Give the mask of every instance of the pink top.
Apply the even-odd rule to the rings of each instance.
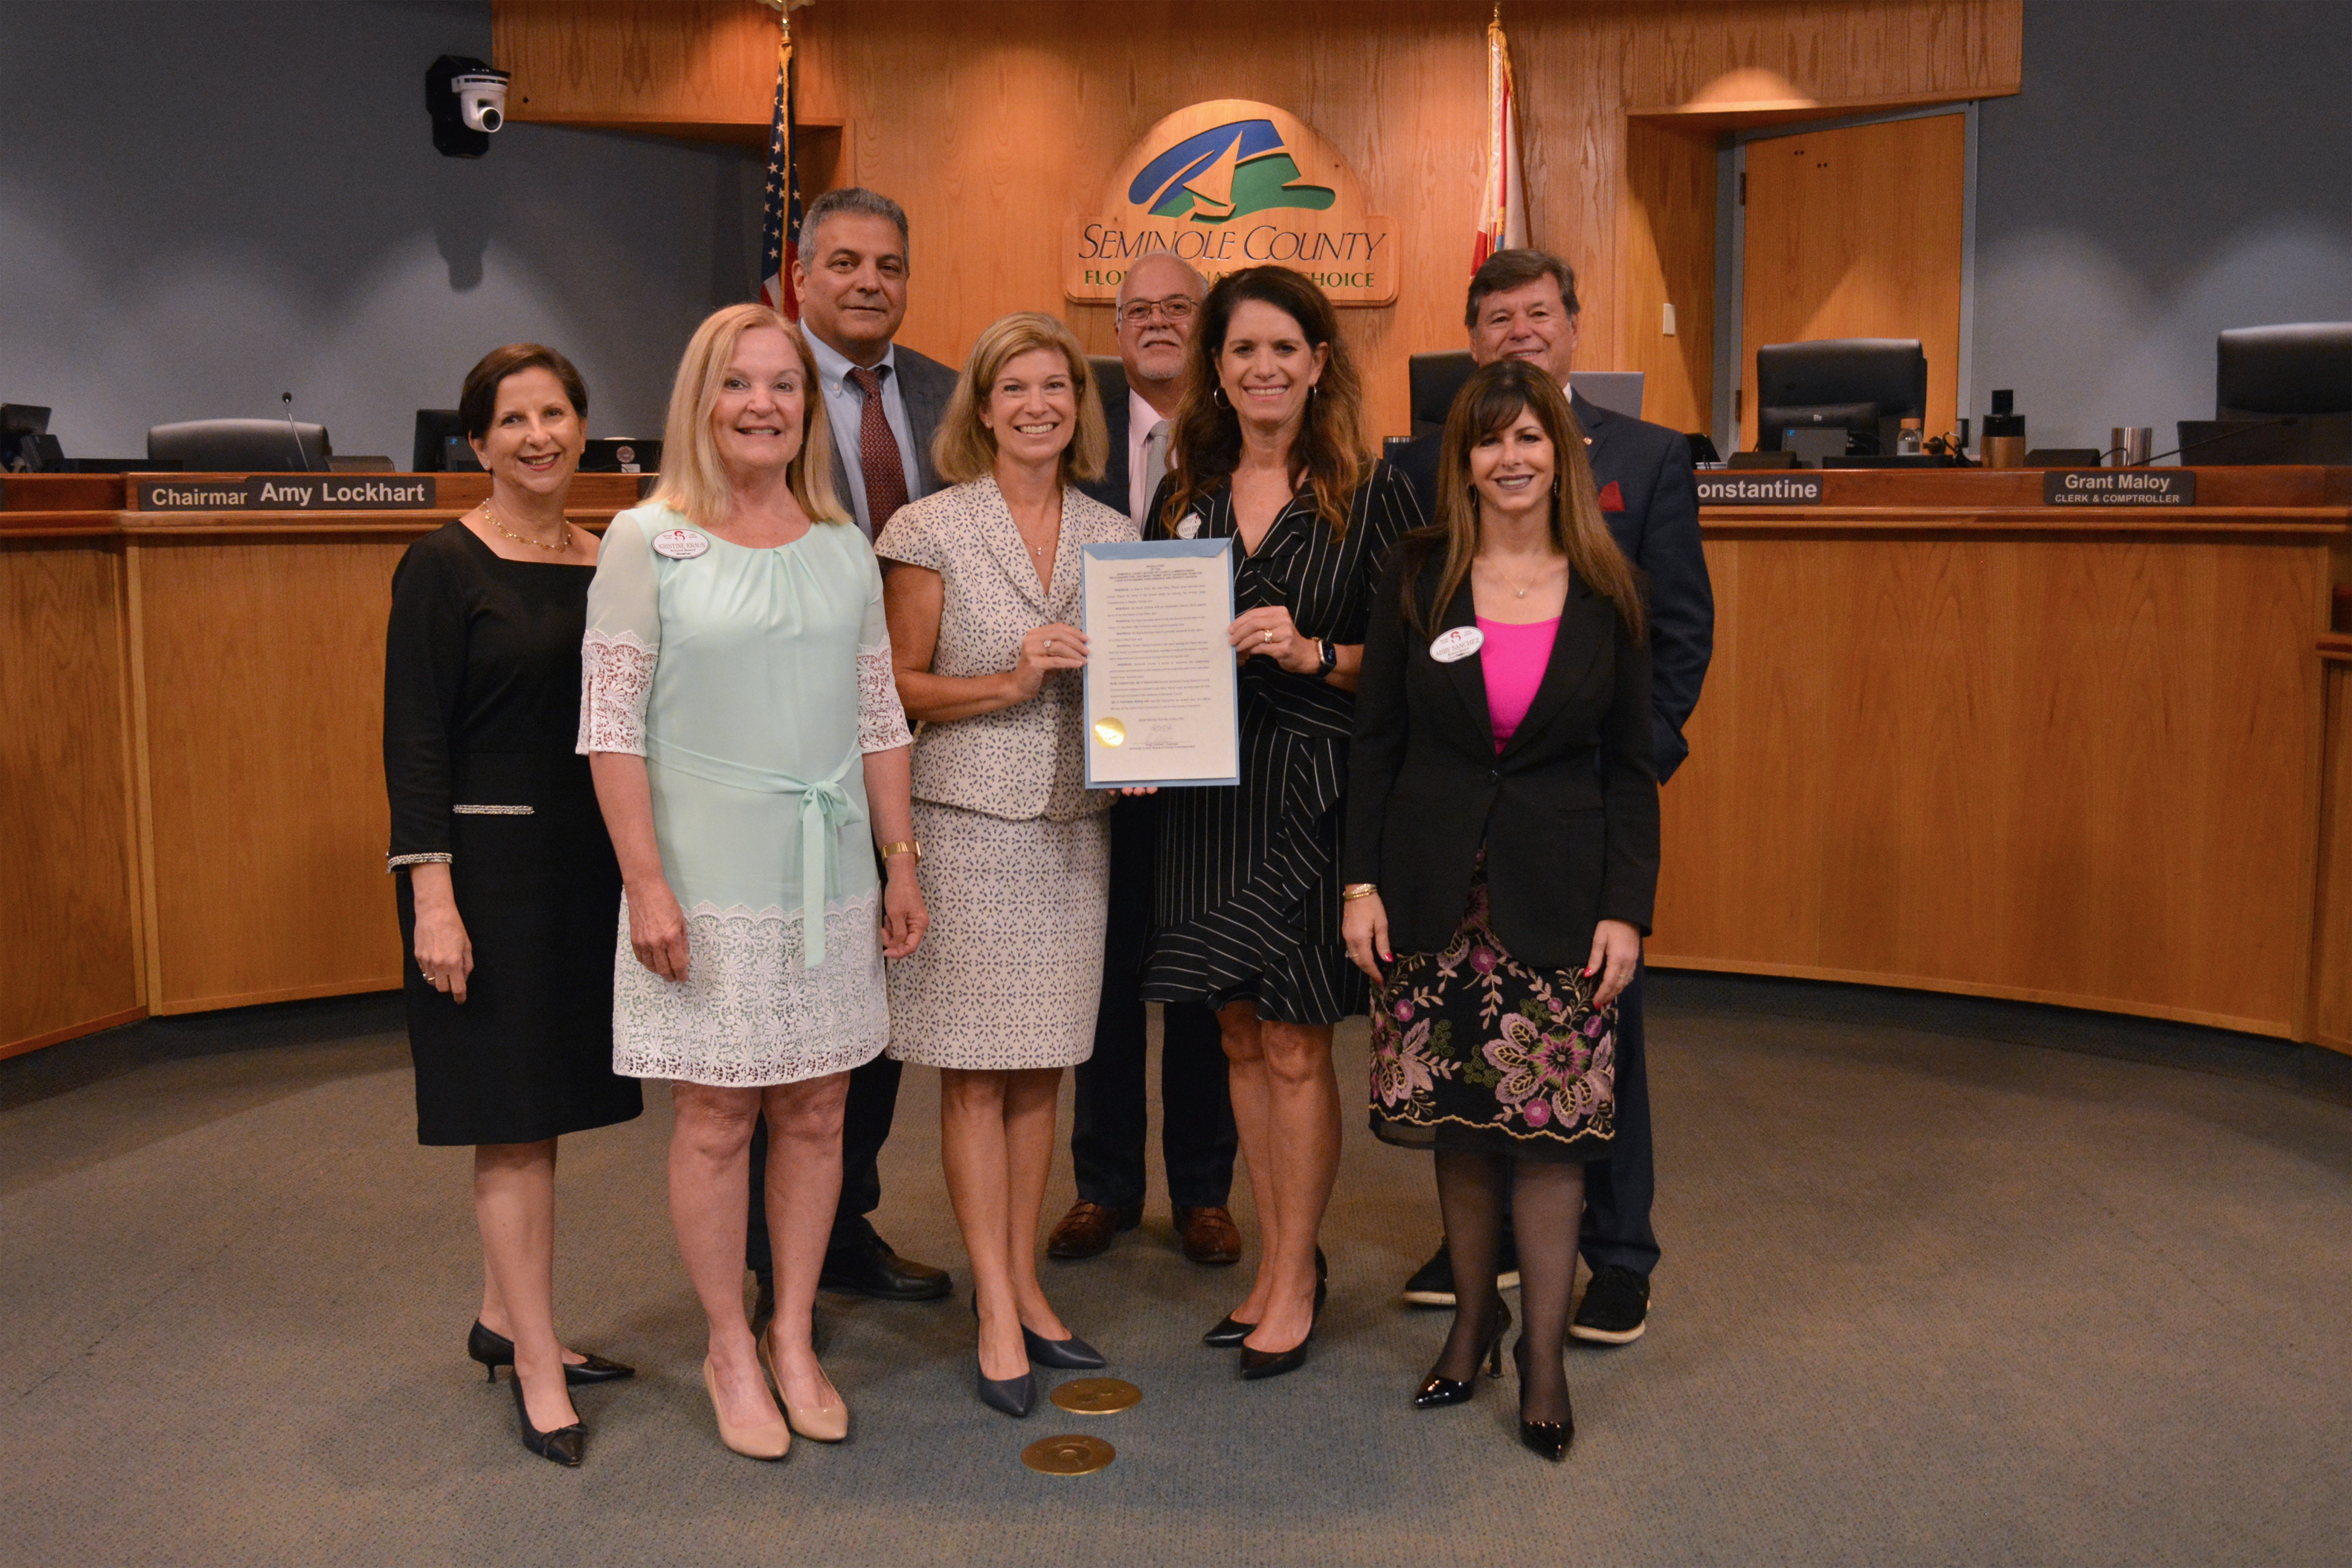
[[[1559,625],[1559,618],[1528,624],[1504,623],[1479,616],[1476,622],[1484,638],[1479,651],[1496,750],[1500,752],[1523,721],[1540,686]]]

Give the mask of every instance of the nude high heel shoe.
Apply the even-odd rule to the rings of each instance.
[[[720,1408],[713,1363],[707,1355],[702,1367],[703,1381],[713,1405],[714,1415],[723,1444],[732,1451],[755,1459],[774,1460],[782,1458],[788,1451],[792,1436],[786,1420],[781,1419],[753,1426],[737,1426],[729,1422]]]
[[[815,1406],[795,1405],[789,1401],[775,1362],[771,1331],[762,1334],[757,1343],[758,1354],[774,1386],[791,1431],[807,1439],[833,1444],[845,1439],[849,1429],[849,1412],[845,1403],[840,1400],[836,1389],[834,1402]]]

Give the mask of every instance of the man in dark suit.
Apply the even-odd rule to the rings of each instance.
[[[1571,407],[1583,430],[1604,517],[1621,547],[1649,582],[1655,763],[1662,784],[1688,752],[1681,730],[1697,703],[1712,647],[1713,601],[1701,543],[1693,463],[1685,437],[1666,427],[1602,409],[1571,391]],[[1586,1167],[1587,1204],[1580,1248],[1593,1275],[1570,1332],[1586,1341],[1620,1344],[1639,1337],[1646,1324],[1649,1276],[1660,1255],[1650,1220],[1654,1183],[1643,1052],[1642,980],[1639,970],[1620,1001],[1616,1050],[1616,1133],[1610,1160]],[[1580,331],[1573,270],[1557,258],[1533,249],[1506,249],[1489,258],[1472,278],[1465,315],[1473,357],[1479,364],[1511,356],[1540,365],[1566,390]],[[1439,437],[1430,436],[1402,447],[1394,459],[1433,517]],[[1407,1284],[1406,1299],[1426,1304],[1452,1304],[1452,1272],[1443,1247]]]
[[[894,200],[861,187],[821,195],[804,212],[793,280],[835,441],[835,489],[870,540],[900,505],[940,489],[929,447],[958,379],[958,372],[892,342],[906,312],[908,247],[907,216]],[[894,1119],[902,1064],[880,1056],[851,1073],[844,1121],[842,1192],[820,1283],[823,1288],[890,1300],[926,1300],[948,1295],[952,1281],[946,1271],[901,1258],[877,1235],[867,1217],[881,1201],[877,1158]],[[754,1130],[746,1264],[759,1277],[761,1321],[772,1300],[772,1264],[764,1211],[766,1142],[764,1124]]]
[[[1078,1199],[1048,1236],[1048,1255],[1072,1260],[1101,1254],[1118,1233],[1140,1225],[1147,1183],[1147,1037],[1139,973],[1150,921],[1157,801],[1150,796],[1123,799],[1113,805],[1111,866],[1101,994],[1092,1056],[1076,1069],[1076,1110],[1072,1149]],[[1115,304],[1118,367],[1098,366],[1110,450],[1103,479],[1080,486],[1087,494],[1140,522],[1165,470],[1170,427],[1181,398],[1191,327],[1206,288],[1196,270],[1162,251],[1139,260],[1121,282]],[[1171,1005],[1163,1013],[1161,1145],[1172,1216],[1183,1254],[1196,1263],[1228,1264],[1239,1260],[1242,1241],[1227,1207],[1236,1146],[1221,1036],[1214,1016],[1198,1005]]]

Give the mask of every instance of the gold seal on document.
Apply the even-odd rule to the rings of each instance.
[[[1139,1403],[1142,1394],[1137,1386],[1123,1380],[1105,1377],[1079,1379],[1062,1384],[1054,1390],[1050,1399],[1057,1407],[1077,1414],[1113,1414],[1130,1408]]]
[[[1116,1457],[1116,1450],[1108,1443],[1092,1436],[1068,1435],[1042,1439],[1028,1446],[1022,1453],[1023,1463],[1034,1471],[1053,1475],[1074,1476],[1091,1474],[1107,1468]]]
[[[1103,746],[1114,748],[1120,746],[1126,738],[1126,731],[1122,722],[1115,718],[1106,717],[1096,721],[1093,727],[1096,738]]]

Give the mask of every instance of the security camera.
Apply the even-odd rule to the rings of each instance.
[[[490,70],[471,72],[453,78],[450,85],[457,99],[462,121],[467,128],[485,133],[495,133],[503,126],[509,73]]]
[[[510,75],[474,58],[444,55],[436,59],[425,76],[425,101],[433,124],[434,146],[446,156],[478,158],[487,153],[490,136],[504,125]]]

